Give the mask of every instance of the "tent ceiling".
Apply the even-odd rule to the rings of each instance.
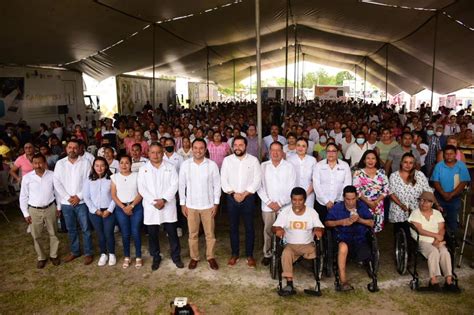
[[[147,0],[128,1],[124,0],[44,1],[22,0],[0,2],[0,11],[5,12],[1,22],[2,29],[22,31],[0,33],[0,40],[3,44],[0,63],[26,65],[58,65],[82,71],[98,79],[125,72],[150,68],[153,64],[153,38],[156,42],[155,59],[156,70],[161,73],[191,76],[206,80],[206,62],[209,53],[209,79],[223,85],[232,85],[234,64],[237,81],[247,77],[255,66],[255,45],[254,0],[204,0],[200,1],[168,0],[159,1]],[[435,21],[435,10],[439,10],[434,91],[444,94],[474,84],[474,59],[470,56],[474,46],[474,0],[290,0],[291,13],[290,24],[295,25],[297,42],[305,56],[305,60],[338,67],[363,74],[365,58],[367,62],[367,80],[381,88],[385,87],[387,46],[389,64],[387,72],[389,93],[393,94],[402,90],[412,93],[431,86]],[[284,65],[285,49],[286,0],[261,0],[262,65],[266,68]],[[294,43],[295,31],[293,25],[289,31],[290,44]],[[295,48],[290,46],[289,63],[293,62]],[[149,26],[151,22],[157,22],[153,28]]]

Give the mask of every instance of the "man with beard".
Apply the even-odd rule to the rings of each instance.
[[[88,209],[83,199],[83,182],[87,179],[91,169],[91,164],[87,159],[79,155],[80,145],[77,140],[70,140],[66,147],[67,157],[58,161],[55,168],[54,175],[54,187],[57,193],[57,198],[59,202],[58,209],[62,211],[68,232],[68,236],[70,243],[70,254],[64,258],[64,262],[70,262],[81,255],[77,226],[78,221],[82,231],[85,256],[84,261],[84,265],[89,265],[93,260],[92,241],[90,229],[88,222]]]
[[[57,227],[56,220],[59,215],[55,202],[53,172],[47,169],[46,158],[41,154],[37,153],[32,157],[34,171],[29,173],[23,177],[19,201],[21,210],[27,223],[31,226],[31,234],[33,238],[35,250],[38,256],[37,268],[42,269],[46,265],[47,257],[39,241],[44,227],[46,227],[49,236],[50,244],[49,257],[55,266],[60,265],[60,260],[57,256],[58,252],[59,240],[56,234]]]
[[[239,135],[234,138],[233,145],[234,154],[228,156],[224,159],[221,171],[221,181],[222,189],[226,195],[226,201],[229,213],[230,225],[230,236],[232,253],[228,265],[233,267],[239,259],[239,226],[240,218],[242,215],[244,222],[246,239],[245,243],[248,268],[255,268],[256,262],[253,256],[255,235],[253,219],[255,204],[255,193],[260,186],[261,178],[261,172],[259,163],[257,158],[251,155],[246,153],[247,139]]]

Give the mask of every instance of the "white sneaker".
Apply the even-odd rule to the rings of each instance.
[[[177,231],[177,235],[178,237],[182,237],[183,236],[183,232],[182,228],[179,228],[178,226]]]
[[[101,254],[100,258],[98,262],[98,266],[105,266],[108,260],[108,256],[105,254]]]
[[[120,231],[119,227],[120,226],[116,225],[114,227],[114,233],[119,233]]]
[[[114,266],[116,263],[116,256],[113,254],[109,254],[109,266]]]

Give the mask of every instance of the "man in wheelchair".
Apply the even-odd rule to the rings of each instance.
[[[445,226],[445,221],[442,215],[439,211],[433,209],[433,205],[436,201],[434,194],[425,190],[420,196],[419,201],[419,209],[413,211],[408,220],[411,224],[411,234],[413,238],[417,243],[415,257],[415,262],[413,274],[414,278],[412,281],[412,289],[422,289],[418,287],[418,275],[416,271],[416,253],[421,253],[428,261],[428,266],[430,277],[429,285],[427,289],[431,291],[441,291],[438,279],[442,272],[445,278],[445,282],[444,287],[445,291],[457,293],[461,290],[457,285],[457,280],[453,271],[453,265],[452,248],[449,252],[448,247],[453,247],[448,243],[451,239],[447,237]]]
[[[346,186],[343,191],[343,201],[336,204],[328,213],[325,223],[326,228],[334,228],[337,242],[337,270],[334,266],[336,279],[335,285],[337,291],[349,291],[354,289],[347,280],[346,273],[346,265],[348,257],[352,257],[358,262],[364,262],[372,281],[368,286],[369,291],[373,292],[377,291],[376,272],[378,256],[378,250],[375,237],[372,232],[374,224],[373,216],[366,204],[357,199],[357,192],[355,186]]]
[[[281,255],[282,272],[281,276],[285,277],[287,285],[279,290],[278,294],[282,296],[287,296],[296,294],[293,284],[293,263],[301,257],[308,259],[316,259],[316,247],[314,241],[315,236],[318,239],[322,237],[324,227],[319,218],[319,216],[315,210],[305,206],[306,196],[306,191],[300,187],[295,187],[291,192],[291,204],[282,209],[273,225],[272,229],[276,236],[281,239],[285,238],[286,244]]]

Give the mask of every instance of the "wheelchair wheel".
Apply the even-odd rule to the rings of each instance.
[[[404,230],[402,229],[401,229],[396,233],[395,238],[395,255],[397,272],[401,275],[402,275],[406,274],[407,270],[408,258],[408,243],[407,236]]]
[[[277,239],[275,235],[273,235],[272,238],[272,256],[270,262],[270,270],[271,278],[273,279],[277,279],[278,275],[278,268],[279,264],[277,252]]]
[[[325,233],[323,237],[323,248],[324,254],[323,265],[324,275],[327,277],[332,277],[333,273],[334,255],[335,255],[334,250],[334,240],[333,233],[332,231],[328,229]]]

